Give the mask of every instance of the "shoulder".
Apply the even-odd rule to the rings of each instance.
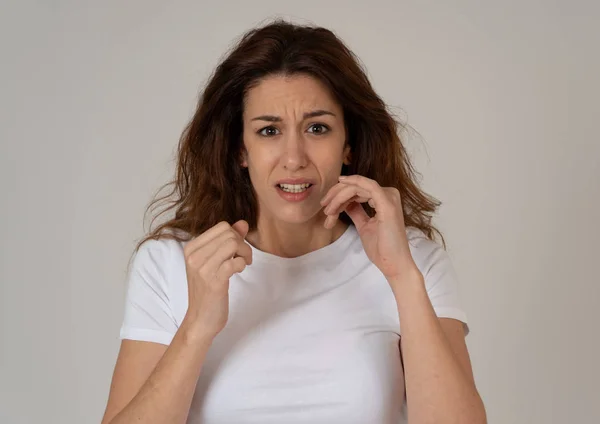
[[[406,232],[409,245],[413,258],[419,266],[427,267],[431,266],[435,262],[440,260],[447,259],[447,253],[443,246],[439,242],[429,239],[423,231],[415,227],[407,227]]]
[[[453,318],[464,323],[465,334],[469,333],[466,314],[461,305],[458,277],[449,254],[441,244],[428,238],[422,231],[416,228],[408,227],[407,232],[409,244],[414,261],[424,277],[427,293],[438,318]]]
[[[131,269],[132,272],[138,271],[150,271],[160,273],[164,278],[172,270],[174,266],[179,260],[183,260],[183,247],[184,243],[173,239],[162,237],[158,239],[149,239],[144,241],[139,247],[134,254]]]
[[[183,248],[186,243],[165,237],[157,239],[150,239],[143,242],[135,254],[130,268],[128,282],[130,296],[138,299],[158,299],[159,303],[167,305],[177,322],[181,322],[187,308],[187,296],[188,292],[184,252]]]
[[[149,239],[144,241],[139,247],[136,253],[136,257],[138,256],[145,257],[154,256],[164,261],[168,261],[181,247],[181,243],[175,240],[162,237],[158,239]]]
[[[414,227],[407,227],[407,237],[412,256],[417,266],[429,284],[433,283],[442,276],[454,276],[454,270],[450,256],[443,246],[439,242],[429,239],[423,231]]]

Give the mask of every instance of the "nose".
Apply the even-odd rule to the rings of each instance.
[[[302,136],[301,136],[296,133],[293,133],[288,135],[284,141],[284,150],[282,158],[284,168],[290,171],[295,171],[307,166],[307,157],[305,147],[305,142]]]

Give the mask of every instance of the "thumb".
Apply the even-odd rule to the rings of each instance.
[[[232,228],[243,238],[245,238],[249,230],[249,225],[247,221],[244,220],[240,220],[238,221],[232,225]]]

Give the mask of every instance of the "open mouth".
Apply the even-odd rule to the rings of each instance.
[[[305,183],[303,184],[278,184],[277,187],[281,189],[283,191],[289,193],[301,193],[309,189],[309,188],[313,185],[309,183]]]

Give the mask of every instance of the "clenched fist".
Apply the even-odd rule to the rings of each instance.
[[[242,272],[252,261],[252,249],[244,240],[249,228],[248,222],[241,220],[230,226],[227,222],[221,222],[187,243],[184,250],[189,299],[186,320],[193,321],[194,326],[202,331],[204,336],[215,337],[225,326],[227,322],[229,309],[229,280],[234,273]]]

